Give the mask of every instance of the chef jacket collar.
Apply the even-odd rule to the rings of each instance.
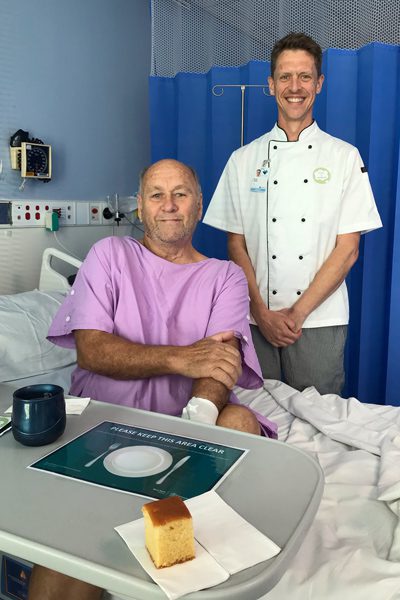
[[[319,131],[319,127],[314,119],[310,125],[303,129],[300,133],[297,141],[304,141]],[[272,139],[279,141],[288,141],[286,131],[276,123],[274,128],[272,131]]]

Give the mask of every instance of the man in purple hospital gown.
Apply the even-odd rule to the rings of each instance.
[[[238,403],[231,390],[235,384],[250,389],[262,387],[262,379],[249,328],[249,305],[247,281],[242,270],[232,262],[206,258],[192,246],[192,235],[202,213],[202,196],[197,177],[193,170],[175,160],[162,160],[145,170],[141,178],[138,199],[139,216],[144,226],[144,236],[141,243],[129,237],[104,239],[94,245],[80,269],[72,290],[55,317],[49,332],[49,340],[64,347],[77,347],[78,366],[72,376],[71,393],[121,405],[130,406],[276,438],[276,427],[270,421]],[[41,567],[33,567],[28,600],[98,600],[102,592],[99,588]]]

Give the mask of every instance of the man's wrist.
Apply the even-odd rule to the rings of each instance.
[[[268,314],[269,310],[265,304],[262,300],[258,301],[251,301],[250,304],[250,312],[257,324],[265,319]]]
[[[309,315],[309,314],[305,309],[304,311],[300,305],[299,304],[301,303],[295,303],[291,308],[289,312],[289,316],[290,316],[294,319],[296,323],[299,323],[301,328],[303,323]]]
[[[182,418],[189,420],[208,424],[215,425],[219,414],[217,406],[211,401],[207,399],[193,396],[185,407],[182,412]]]
[[[167,373],[171,375],[180,375],[184,374],[185,370],[185,363],[186,355],[184,346],[165,346],[165,354],[164,358],[167,369]]]

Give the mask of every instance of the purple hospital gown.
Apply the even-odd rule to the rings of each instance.
[[[232,262],[210,259],[188,264],[175,264],[159,257],[131,237],[109,237],[98,242],[92,247],[79,271],[72,289],[53,320],[47,338],[55,344],[69,348],[75,347],[73,329],[94,329],[110,333],[140,344],[155,345],[188,345],[206,337],[227,330],[234,330],[239,341],[243,358],[243,370],[237,385],[249,389],[261,388],[263,382],[249,327],[249,306],[247,282],[242,270]],[[117,380],[76,367],[72,375],[71,394],[131,407],[178,416],[191,397],[192,379],[178,375],[170,375],[132,380]],[[276,428],[274,424],[257,414],[266,436],[276,437]],[[238,402],[232,393],[229,401]]]

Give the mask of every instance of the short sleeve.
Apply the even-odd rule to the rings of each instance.
[[[341,211],[338,229],[338,234],[345,234],[359,231],[363,233],[382,227],[382,223],[376,206],[367,171],[363,164],[360,154],[356,148],[353,148],[349,154],[346,168],[346,172],[343,185]]]
[[[110,256],[111,252],[109,238],[105,238],[93,246],[79,270],[73,286],[68,296],[57,313],[50,327],[47,338],[50,341],[58,345],[71,348],[75,346],[73,331],[79,329],[95,329],[111,333],[114,329],[113,314],[114,310],[113,291]]]
[[[206,336],[210,336],[222,331],[233,330],[239,342],[242,356],[242,375],[236,384],[244,388],[253,389],[260,388],[263,384],[260,367],[253,343],[250,328],[250,312],[247,280],[242,269],[232,262],[228,262],[228,267],[225,280],[213,304],[207,329]]]

